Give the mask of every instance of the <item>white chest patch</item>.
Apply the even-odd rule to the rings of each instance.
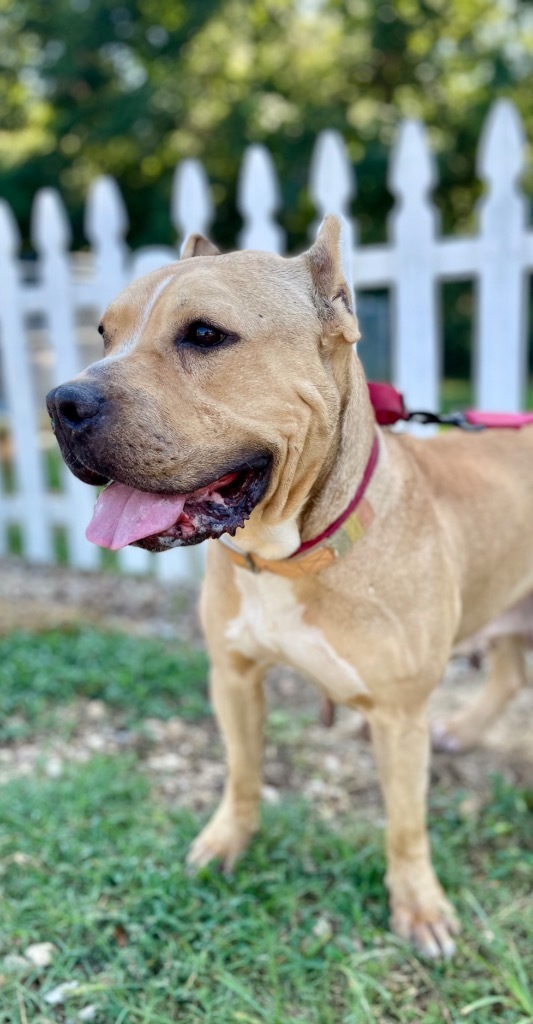
[[[246,569],[236,568],[237,584],[242,597],[239,615],[228,623],[226,636],[232,648],[251,658],[284,663],[302,672],[323,688],[334,701],[344,703],[358,697],[369,695],[369,691],[356,669],[338,654],[318,627],[307,624],[304,619],[304,608],[296,600],[290,580],[268,573],[254,574]]]

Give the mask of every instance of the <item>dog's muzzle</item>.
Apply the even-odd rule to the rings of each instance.
[[[94,429],[101,425],[106,407],[106,398],[102,391],[93,383],[64,383],[48,393],[46,400],[52,428],[57,440],[64,460],[72,472],[83,482],[97,486],[107,483],[109,478],[87,465],[84,454],[87,440],[94,434]]]

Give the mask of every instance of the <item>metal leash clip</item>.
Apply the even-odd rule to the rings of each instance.
[[[466,414],[460,411],[456,411],[444,414],[439,414],[423,411],[414,411],[406,414],[405,419],[411,421],[422,424],[431,424],[451,426],[470,431],[478,431],[484,429],[483,425],[473,424],[467,419]]]

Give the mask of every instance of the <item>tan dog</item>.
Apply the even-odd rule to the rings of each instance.
[[[359,336],[339,258],[339,223],[329,217],[311,250],[292,260],[254,251],[221,255],[202,237],[189,239],[184,260],[135,282],[110,305],[101,325],[106,356],[73,381],[50,392],[48,407],[64,457],[75,474],[88,483],[119,481],[103,492],[87,536],[111,548],[134,542],[155,550],[232,533],[237,550],[212,542],[200,608],[212,665],[212,697],[227,749],[228,777],[222,804],[190,850],[189,863],[200,866],[217,857],[229,869],[257,828],[261,778],[264,671],[272,663],[283,662],[306,674],[332,700],[363,711],[370,724],[387,809],[387,878],[394,930],[428,955],[451,954],[458,923],[432,869],[425,817],[429,751],[427,702],[455,645],[533,592],[533,430],[446,434],[426,441],[377,430],[364,376],[353,346]],[[292,561],[290,555],[340,517],[368,476],[354,512],[332,539]],[[518,675],[522,669],[516,640],[505,640],[498,656]],[[489,719],[504,696],[500,681],[480,716]],[[378,460],[369,475],[370,453]]]

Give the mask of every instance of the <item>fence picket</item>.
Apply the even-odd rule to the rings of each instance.
[[[520,410],[523,401],[526,370],[526,310],[527,296],[525,271],[528,261],[526,225],[527,205],[516,185],[524,169],[525,138],[520,118],[510,101],[500,100],[493,108],[485,124],[479,149],[478,170],[487,190],[479,205],[482,262],[479,285],[476,361],[476,398],[481,407],[494,410],[502,407],[511,411]]]
[[[188,159],[181,162],[176,168],[173,182],[171,204],[171,214],[172,222],[183,244],[187,236],[194,233],[208,234],[213,217],[213,205],[211,199],[209,186],[205,172],[201,163],[196,160]]]
[[[25,555],[32,561],[50,561],[53,554],[45,500],[45,480],[38,438],[39,420],[32,382],[31,363],[28,356],[21,289],[17,260],[20,241],[19,232],[8,203],[0,200],[0,333],[8,415],[15,473],[15,491],[23,500],[19,521],[22,530]],[[4,524],[10,521],[9,508],[9,496],[4,495],[0,517]]]
[[[309,191],[318,212],[318,221],[312,226],[312,231],[316,230],[316,225],[328,214],[334,214],[345,218],[351,226],[351,235],[352,249],[356,243],[356,229],[351,219],[350,203],[356,194],[356,184],[355,177],[343,138],[337,131],[324,130],[317,138],[313,151],[310,168],[309,183]]]
[[[46,319],[51,346],[55,359],[54,384],[69,379],[79,373],[82,368],[76,341],[76,328],[69,254],[70,230],[65,211],[58,193],[49,187],[36,193],[32,214],[32,241],[40,257],[41,275],[43,290],[43,309]],[[85,538],[85,528],[90,519],[94,502],[94,492],[78,480],[61,464],[62,483],[68,497],[68,520],[65,524],[68,535],[69,555],[75,564],[83,568],[96,568],[99,563],[99,553]]]
[[[155,574],[159,580],[167,582],[196,579],[201,579],[205,556],[204,545],[196,547],[177,547],[161,555],[154,555]]]
[[[99,317],[107,305],[128,283],[128,265],[129,249],[123,240],[128,228],[128,217],[118,185],[112,177],[100,176],[92,185],[89,190],[85,213],[85,233],[90,242],[94,260],[94,303],[96,316]]]
[[[318,136],[313,152],[310,170],[310,195],[322,220],[328,214],[336,214],[341,220],[342,227],[341,240],[341,247],[344,271],[351,292],[352,300],[355,307],[353,254],[356,246],[357,234],[357,227],[350,215],[350,202],[356,193],[355,177],[342,135],[335,131],[324,131]],[[316,230],[316,221],[313,226]]]
[[[237,188],[237,207],[244,219],[244,225],[238,237],[238,247],[242,249],[260,250],[279,253],[283,251],[286,239],[285,232],[275,221],[274,217],[280,205],[280,192],[275,167],[268,151],[263,145],[252,145],[247,148],[241,165]]]
[[[435,170],[428,148],[424,129],[418,122],[408,121],[402,126],[392,157],[388,184],[398,201],[389,218],[390,242],[396,251],[393,305],[394,340],[393,345],[395,382],[405,395],[408,405],[415,409],[437,409],[439,397],[440,362],[435,275],[437,215],[429,199],[429,192],[435,182]]]

